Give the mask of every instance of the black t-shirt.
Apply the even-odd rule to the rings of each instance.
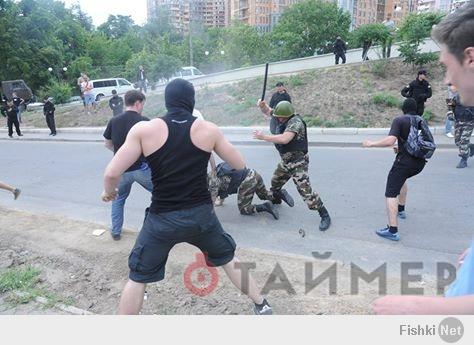
[[[393,120],[389,134],[389,136],[393,136],[397,137],[398,141],[398,148],[399,152],[397,156],[397,160],[402,160],[409,163],[409,162],[418,163],[418,161],[425,162],[425,160],[411,156],[406,150],[404,144],[407,141],[410,130],[411,124],[410,115],[402,115],[397,117]]]
[[[109,122],[105,131],[103,135],[105,139],[112,140],[114,147],[114,153],[116,153],[124,143],[129,132],[132,127],[137,123],[143,121],[149,121],[149,119],[133,111],[127,111],[120,115],[113,117]],[[140,167],[145,160],[142,155],[139,160],[132,165],[126,172],[137,170],[141,168]]]

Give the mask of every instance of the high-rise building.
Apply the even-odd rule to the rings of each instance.
[[[210,27],[223,27],[228,25],[229,19],[228,0],[148,0],[147,6],[148,20],[158,17],[159,11],[166,11],[169,16],[170,22],[174,27],[183,32],[187,32],[189,30],[190,22],[196,23],[200,23],[205,26]]]
[[[230,0],[230,17],[231,21],[236,20],[252,26],[255,26],[259,32],[268,32],[277,24],[285,10],[292,5],[302,0]]]
[[[353,0],[352,25],[355,29],[356,28],[362,25],[377,23],[381,23],[385,21],[393,21],[394,25],[398,26],[406,15],[416,11],[416,0]]]

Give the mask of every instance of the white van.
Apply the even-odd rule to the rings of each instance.
[[[110,78],[108,79],[103,79],[91,80],[94,87],[92,91],[94,95],[96,101],[98,101],[103,97],[112,96],[112,90],[116,90],[118,95],[124,94],[128,91],[135,89],[132,83],[125,79],[121,78]]]
[[[175,79],[180,78],[187,80],[202,76],[204,76],[204,74],[195,67],[193,66],[186,66],[188,67],[183,67],[178,70],[170,79],[171,80]]]

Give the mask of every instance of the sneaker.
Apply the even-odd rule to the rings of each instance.
[[[266,300],[265,298],[263,302],[261,305],[254,304],[254,313],[257,315],[272,315],[273,313],[272,307],[270,306]]]
[[[399,241],[400,240],[400,236],[398,232],[394,234],[393,234],[390,232],[388,227],[376,231],[376,234],[381,237],[385,238],[389,240],[395,241]]]
[[[447,132],[449,133],[446,133],[446,136],[450,138],[454,138],[454,136],[451,132]]]
[[[14,198],[14,200],[18,200],[17,199],[21,193],[21,190],[17,188],[15,188],[13,192]]]
[[[406,213],[405,211],[402,211],[398,212],[398,217],[402,219],[406,219],[407,217]]]
[[[114,234],[112,233],[111,235],[114,241],[118,241],[121,240],[121,234]]]
[[[12,135],[8,135],[10,136],[8,137],[13,139],[13,136]]]
[[[20,137],[24,135],[22,134],[17,135]]]

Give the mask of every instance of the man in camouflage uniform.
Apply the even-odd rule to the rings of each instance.
[[[467,167],[467,162],[468,158],[474,156],[474,145],[470,143],[470,138],[474,128],[474,107],[469,107],[463,106],[460,102],[460,98],[458,94],[452,101],[452,105],[455,123],[455,143],[459,149],[459,155],[461,159],[457,166],[459,169]]]
[[[302,118],[296,113],[291,103],[286,101],[279,102],[273,111],[264,101],[259,101],[258,104],[263,113],[271,114],[278,119],[279,124],[272,135],[266,135],[258,131],[254,131],[254,138],[274,143],[281,156],[281,160],[278,165],[274,173],[271,183],[272,202],[279,203],[281,198],[281,189],[291,177],[296,186],[299,193],[307,205],[309,209],[318,211],[321,218],[319,229],[324,232],[330,227],[331,219],[327,210],[318,194],[312,190],[308,173],[309,160],[308,151],[308,142],[306,125]]]
[[[280,218],[277,211],[273,206],[271,193],[266,188],[260,174],[253,169],[242,169],[240,170],[232,169],[228,163],[220,163],[216,168],[216,172],[209,175],[209,188],[213,199],[219,198],[222,202],[218,205],[222,205],[223,200],[232,194],[238,193],[238,207],[241,214],[245,215],[249,215],[261,212],[268,212],[276,219]],[[293,208],[294,202],[290,195],[284,190],[282,199]],[[255,192],[260,200],[267,200],[265,203],[256,205],[252,204],[252,202]]]

